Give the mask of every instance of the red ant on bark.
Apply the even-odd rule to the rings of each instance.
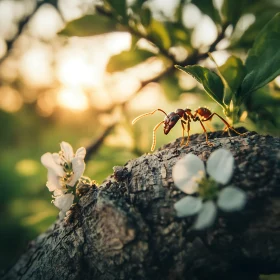
[[[183,138],[180,145],[184,145],[184,133],[186,129],[188,137],[187,139],[186,146],[189,144],[189,140],[190,122],[195,121],[193,122],[199,121],[204,131],[206,138],[206,143],[211,146],[214,145],[208,141],[208,138],[206,130],[203,124],[203,122],[207,121],[211,121],[214,115],[218,116],[222,120],[226,126],[225,131],[229,129],[240,135],[243,135],[237,131],[223,118],[219,114],[211,112],[208,108],[204,107],[199,107],[193,115],[190,109],[178,109],[174,112],[170,112],[169,114],[165,114],[167,113],[161,109],[157,109],[149,113],[145,113],[135,118],[131,123],[134,124],[143,117],[154,114],[157,110],[158,111],[162,112],[165,116],[164,120],[157,124],[153,129],[153,140],[151,148],[151,151],[154,151],[156,144],[156,136],[155,132],[162,124],[164,125],[163,129],[166,136],[170,131],[176,124],[180,119],[181,121],[182,130],[183,134]],[[187,126],[187,129],[184,127]]]

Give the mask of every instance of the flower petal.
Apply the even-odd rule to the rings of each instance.
[[[67,184],[70,186],[74,186],[75,184],[80,178],[83,174],[85,169],[85,163],[84,161],[79,159],[80,158],[74,158],[72,161],[72,165],[73,173],[74,173],[72,177],[70,182]]]
[[[232,176],[234,167],[234,159],[230,151],[222,148],[213,152],[208,159],[206,164],[206,168],[207,172],[213,179],[219,183],[223,184],[227,184],[230,180]]]
[[[83,147],[79,148],[76,152],[75,157],[80,158],[78,159],[84,160],[86,153],[86,149]]]
[[[69,210],[72,204],[74,199],[74,195],[70,193],[55,197],[54,204],[54,205],[62,211],[65,212]]]
[[[53,170],[48,170],[48,177],[46,186],[47,186],[50,192],[55,191],[57,189],[62,189],[62,187],[60,181],[60,177],[58,176],[57,175]]]
[[[54,189],[53,196],[55,197],[59,196],[64,195],[64,191],[61,189],[56,189],[55,191]]]
[[[55,163],[59,165],[63,165],[63,162],[59,154],[57,153],[53,153],[52,156]]]
[[[243,209],[246,203],[246,193],[242,190],[236,187],[232,186],[229,186],[225,188],[219,193],[217,204],[219,208],[226,212],[237,211]]]
[[[64,171],[62,166],[57,164],[54,160],[53,155],[50,153],[45,153],[41,158],[41,162],[48,170],[52,170],[57,176],[63,177],[64,175]]]
[[[71,162],[72,158],[73,160],[74,154],[73,149],[71,145],[68,143],[63,141],[60,145],[61,147],[62,152],[63,150],[63,154],[67,162]]]
[[[211,200],[204,203],[200,212],[196,220],[194,225],[194,229],[198,230],[202,230],[212,225],[215,220],[217,212],[217,210],[216,206],[213,201],[212,202]]]
[[[180,190],[188,194],[191,194],[197,192],[198,185],[197,181],[204,176],[205,176],[205,169],[204,164],[200,158],[193,154],[188,154],[177,162],[174,166],[172,172],[174,183]]]
[[[179,217],[183,217],[190,216],[194,215],[198,213],[202,207],[202,199],[198,197],[188,196],[186,196],[174,204],[174,207],[177,212],[177,216]]]

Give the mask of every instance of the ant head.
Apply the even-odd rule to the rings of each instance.
[[[176,113],[172,112],[170,113],[165,117],[164,122],[164,133],[166,136],[169,132],[176,124],[180,118],[180,115]]]

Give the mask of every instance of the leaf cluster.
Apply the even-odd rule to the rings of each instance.
[[[241,59],[233,55],[229,57],[223,65],[217,67],[217,74],[205,67],[194,65],[182,67],[178,65],[177,68],[193,76],[198,82],[202,84],[205,90],[211,98],[221,105],[224,111],[225,115],[234,120],[239,120],[243,105],[243,112],[246,106],[246,102],[252,98],[254,94],[259,95],[262,88],[277,77],[280,73],[280,13],[278,13],[265,25],[256,38],[252,48],[249,51],[244,65]],[[211,58],[215,62],[213,58],[210,53]]]
[[[129,4],[126,0],[115,1],[111,0],[103,0],[96,8],[95,14],[86,15],[67,24],[60,34],[70,36],[92,36],[114,32],[129,32],[132,37],[131,48],[111,57],[107,65],[107,72],[122,71],[148,61],[152,58],[161,59],[167,67],[172,67],[175,63],[177,68],[191,75],[202,85],[209,96],[222,107],[225,114],[233,123],[239,122],[245,112],[252,121],[267,120],[273,123],[275,113],[274,109],[280,100],[265,86],[279,75],[280,55],[279,51],[280,39],[279,32],[280,22],[279,17],[280,5],[277,1],[247,0],[242,1],[237,5],[235,0],[224,0],[221,7],[217,7],[213,1],[205,0],[194,0],[190,1],[180,0],[172,16],[156,12],[149,0],[136,0]],[[193,38],[195,27],[190,27],[185,16],[185,10],[191,7],[200,11],[201,15],[210,17],[216,26],[217,34],[217,39],[208,46],[194,47]],[[208,52],[216,51],[218,43],[224,39],[228,41],[227,50],[234,54],[230,56],[224,64],[216,67],[216,72],[201,66],[200,62],[208,56]],[[174,71],[172,73],[158,79],[167,97],[172,100],[177,99],[184,89],[179,82],[179,73]],[[151,48],[142,48],[138,43],[140,39],[144,39],[150,44]],[[242,26],[248,17],[254,18],[246,30]],[[251,47],[244,61],[244,53]],[[262,106],[256,100],[262,100]],[[180,57],[179,53],[184,53]]]

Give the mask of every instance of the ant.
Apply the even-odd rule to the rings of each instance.
[[[189,142],[190,121],[195,121],[193,122],[199,121],[204,131],[206,138],[206,143],[210,146],[214,146],[210,141],[209,143],[206,130],[203,124],[203,122],[207,121],[211,121],[214,115],[218,116],[222,120],[226,126],[225,131],[229,129],[240,135],[243,135],[237,131],[223,118],[219,114],[211,112],[208,108],[204,107],[199,107],[193,114],[190,109],[178,109],[174,112],[170,112],[169,114],[165,114],[167,113],[161,109],[157,109],[151,112],[140,115],[133,120],[131,124],[134,124],[143,117],[154,114],[157,110],[158,111],[162,112],[165,116],[164,120],[157,124],[153,129],[153,140],[151,150],[153,152],[155,148],[156,144],[156,136],[155,132],[162,124],[164,125],[163,130],[166,136],[170,131],[176,124],[180,119],[181,121],[182,130],[183,134],[183,138],[180,145],[184,145],[184,138],[185,126],[187,126],[187,132],[188,136],[187,141],[185,145],[188,146]]]

